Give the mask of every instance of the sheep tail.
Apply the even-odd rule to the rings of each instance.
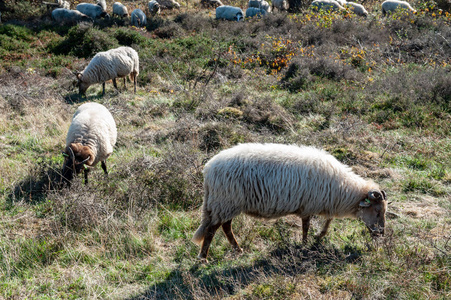
[[[212,218],[210,212],[207,210],[208,192],[207,188],[205,188],[205,196],[203,204],[202,213],[202,219],[201,224],[195,233],[192,239],[193,242],[199,245],[202,243],[204,239],[207,232],[208,227],[212,224]]]

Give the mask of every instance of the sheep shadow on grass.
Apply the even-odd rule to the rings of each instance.
[[[45,200],[48,193],[54,190],[60,189],[63,186],[61,182],[61,166],[57,166],[56,164],[38,164],[35,168],[31,169],[26,177],[15,185],[12,189],[7,198],[7,203],[12,206],[15,202],[22,201],[32,204],[36,204]]]
[[[242,289],[252,284],[258,284],[262,278],[276,276],[293,277],[300,274],[315,273],[318,269],[325,268],[330,269],[341,268],[350,263],[360,260],[363,251],[350,245],[343,250],[336,248],[333,244],[320,242],[306,245],[298,243],[290,243],[285,246],[276,248],[263,258],[256,261],[250,265],[231,267],[226,269],[209,272],[200,264],[195,264],[189,271],[185,271],[178,267],[169,274],[164,281],[152,285],[142,294],[128,299],[130,300],[153,299],[219,299],[237,294]]]

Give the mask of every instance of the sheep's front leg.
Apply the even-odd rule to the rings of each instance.
[[[101,161],[101,166],[105,174],[108,175],[106,163],[105,161]]]
[[[89,168],[85,166],[84,171],[84,183],[87,184],[88,184],[88,174],[90,170]]]
[[[229,221],[228,221],[223,224],[222,225],[223,230],[230,244],[231,244],[235,251],[241,252],[243,251],[239,246],[239,245],[236,240],[232,231],[231,222],[233,221],[231,220]]]
[[[302,218],[302,222],[303,238],[303,242],[306,242],[307,240],[308,233],[310,225],[310,216]]]
[[[212,240],[217,230],[221,225],[222,224],[218,224],[216,225],[210,225],[206,230],[207,232],[202,243],[201,251],[200,252],[198,256],[201,260],[207,261],[206,259],[208,254],[209,248]]]
[[[330,218],[328,219],[327,219],[320,234],[317,237],[317,239],[321,239],[322,238],[327,234],[330,224],[333,219],[334,218]]]
[[[124,89],[127,90],[126,81],[126,77],[123,78],[124,84]]]
[[[105,82],[103,82],[102,85],[102,90],[103,88],[102,92],[102,96],[106,95],[105,94]]]

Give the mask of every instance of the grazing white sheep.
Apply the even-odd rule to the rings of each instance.
[[[113,11],[112,15],[118,15],[120,17],[127,17],[128,15],[128,11],[127,7],[123,5],[123,4],[119,2],[115,2],[113,5]]]
[[[265,9],[253,7],[248,7],[246,11],[246,18],[251,18],[255,16],[257,16],[259,18],[264,16],[268,13]]]
[[[99,161],[106,175],[107,173],[106,160],[112,153],[117,137],[117,133],[116,124],[113,117],[106,107],[97,103],[85,103],[78,108],[74,114],[66,139],[66,147],[63,153],[65,158],[62,172],[63,180],[68,183],[73,179],[74,175],[78,175],[84,168],[84,175],[85,183],[88,184],[88,177],[89,167],[94,167]]]
[[[232,21],[240,21],[244,16],[243,12],[240,7],[236,7],[225,5],[216,8],[216,19],[220,19]]]
[[[136,9],[132,11],[131,16],[130,24],[133,26],[138,27],[145,27],[147,23],[147,19],[145,14],[144,13],[141,9]]]
[[[103,9],[100,5],[93,4],[89,3],[81,3],[76,6],[77,10],[90,17],[94,20],[98,18],[109,18],[109,15]]]
[[[104,0],[97,0],[96,3],[98,5],[101,7],[102,7],[103,11],[105,11],[106,13],[107,8],[106,1]]]
[[[156,15],[161,13],[160,4],[155,0],[151,1],[149,1],[148,6],[149,14],[152,16]]]
[[[337,1],[333,0],[316,0],[312,2],[310,6],[313,10],[317,11],[321,10],[330,11],[335,11],[344,10],[343,6],[340,5]]]
[[[344,6],[346,8],[348,8],[357,15],[360,16],[366,17],[368,16],[368,12],[364,7],[363,5],[357,3],[351,2],[346,2]]]
[[[327,152],[313,147],[276,144],[250,144],[239,145],[221,152],[213,157],[204,167],[204,196],[201,224],[194,235],[193,241],[198,244],[203,243],[198,258],[206,259],[211,241],[217,229],[222,226],[228,240],[235,249],[241,251],[230,228],[232,219],[242,213],[261,218],[277,218],[292,214],[302,217],[303,229],[303,240],[306,241],[311,217],[319,214],[326,218],[326,223],[318,237],[326,235],[332,218],[355,217],[362,219],[373,235],[383,234],[385,224],[386,196],[376,183],[361,178]]]
[[[249,0],[248,5],[249,8],[253,7],[262,9],[266,11],[267,12],[271,12],[271,7],[267,1],[261,0]],[[247,14],[246,15],[247,17]]]
[[[202,7],[207,8],[211,8],[209,7],[216,8],[223,5],[223,3],[219,0],[201,0],[200,4],[201,2]]]
[[[280,11],[285,11],[289,9],[289,4],[287,0],[273,0],[272,3],[272,8],[273,12],[275,7],[276,8]]]
[[[381,6],[382,8],[382,13],[384,17],[387,13],[390,13],[396,11],[394,10],[401,9],[405,9],[411,12],[416,13],[416,10],[412,8],[410,4],[408,2],[404,1],[390,0],[386,0],[388,1],[383,2]]]
[[[54,2],[42,2],[42,4],[46,5],[48,10],[50,7],[56,8],[61,8],[70,9],[70,2],[68,1],[62,0],[58,0]]]
[[[74,25],[81,22],[88,22],[92,23],[93,19],[77,10],[71,10],[63,8],[57,8],[52,11],[51,16],[54,21],[60,24],[70,25]]]
[[[103,89],[102,95],[105,95],[105,82],[112,79],[114,87],[117,88],[116,78],[124,78],[124,85],[126,89],[126,81],[125,77],[129,75],[134,84],[134,91],[136,94],[137,77],[139,74],[139,57],[137,52],[131,47],[120,47],[118,48],[112,49],[105,52],[100,52],[96,54],[85,69],[81,72],[75,73],[78,80],[80,94],[85,94],[88,87],[93,84],[98,83],[102,83]]]
[[[157,1],[160,5],[161,9],[178,9],[180,8],[180,4],[177,2],[173,0],[157,0]]]

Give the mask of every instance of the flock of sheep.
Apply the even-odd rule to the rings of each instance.
[[[249,0],[247,9],[245,15],[241,8],[222,4],[221,0],[201,0],[201,5],[205,7],[211,7],[216,8],[216,18],[226,20],[235,21],[239,21],[247,17],[262,17],[274,10],[285,11],[289,9],[288,0],[273,0],[271,4],[264,0]],[[56,3],[43,2],[48,6],[57,8],[52,11],[52,19],[59,23],[63,24],[74,25],[80,22],[93,22],[98,18],[109,18],[107,11],[107,6],[105,0],[97,0],[97,4],[87,3],[81,3],[77,5],[75,10],[70,10],[70,2],[63,0],[56,0]],[[147,23],[147,15],[152,16],[160,13],[162,9],[176,9],[180,8],[180,4],[173,0],[153,0],[148,2],[147,9],[148,15],[142,10],[138,8],[134,9],[130,15],[130,25],[137,27],[144,27]],[[368,12],[363,5],[353,2],[347,2],[344,0],[314,0],[310,6],[314,10],[338,11],[348,9],[357,15],[366,17]],[[383,15],[401,8],[415,13],[415,11],[408,2],[396,0],[388,0],[382,3],[381,7]],[[112,9],[112,16],[116,15],[123,18],[129,16],[128,10],[126,6],[119,2],[114,2]]]
[[[325,236],[331,221],[336,217],[353,217],[361,219],[373,235],[384,235],[385,215],[387,207],[386,194],[376,183],[362,178],[325,151],[312,147],[276,144],[249,144],[239,145],[221,152],[209,160],[204,169],[204,198],[202,210],[202,221],[193,238],[194,243],[202,244],[199,256],[201,260],[206,261],[210,244],[218,228],[222,227],[229,242],[235,250],[242,251],[235,238],[231,228],[232,219],[242,213],[263,218],[276,218],[292,214],[299,216],[302,220],[304,242],[307,238],[311,216],[322,215],[327,219],[318,239]],[[62,175],[64,181],[69,185],[74,176],[83,172],[87,184],[89,170],[99,162],[107,175],[106,159],[112,154],[117,138],[117,129],[113,116],[103,105],[91,102],[81,105],[74,114],[67,136]],[[111,80],[117,90],[116,78],[124,78],[130,76],[136,93],[136,80],[139,73],[139,58],[137,52],[130,47],[121,47],[104,52],[97,53],[86,68],[81,72],[76,73],[79,85],[79,93],[84,94],[89,86],[95,83],[102,83],[104,95],[106,81]],[[74,11],[67,8],[66,1],[58,0],[58,5],[63,6],[52,11],[52,17],[58,22],[93,20],[100,17],[108,17],[105,0],[98,0],[98,4],[79,3]],[[201,0],[203,5],[216,8],[216,18],[240,21],[243,17],[243,11],[239,7],[225,6],[218,0]],[[250,0],[246,16],[264,15],[273,9],[286,10],[288,6],[286,0],[274,0],[271,7],[265,0]],[[367,15],[366,11],[361,5],[341,0],[314,0],[311,5],[316,9],[335,10],[350,6],[358,15]],[[383,14],[401,7],[414,11],[406,2],[390,0],[382,4]],[[146,22],[146,16],[142,10],[136,8],[131,15],[131,22],[143,27]],[[123,17],[128,16],[127,8],[117,1],[113,6],[113,14]],[[163,5],[161,0],[153,0],[148,3],[148,12],[157,13]],[[171,3],[173,9],[180,6],[172,0],[164,0],[166,4]]]

